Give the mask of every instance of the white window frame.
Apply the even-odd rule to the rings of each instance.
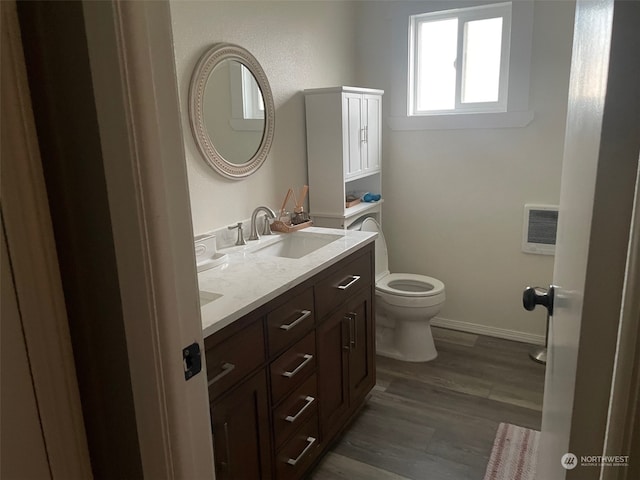
[[[409,17],[413,15],[468,7],[470,2],[466,0],[449,0],[445,3],[423,0],[409,2],[399,2],[390,12],[392,31],[390,77],[391,86],[386,97],[389,103],[387,124],[391,130],[403,131],[424,130],[513,128],[525,127],[531,123],[535,115],[529,107],[530,80],[533,38],[534,0],[512,0],[511,34],[509,70],[509,80],[506,111],[480,112],[463,112],[413,116],[408,115],[409,78]],[[476,0],[474,6],[497,3],[485,0]]]
[[[512,6],[511,2],[493,4],[412,15],[409,19],[409,33],[408,116],[416,116],[482,112],[506,112],[507,106],[511,33],[511,24]],[[424,23],[454,18],[458,20],[457,57],[455,96],[455,105],[453,109],[439,110],[418,110],[416,105],[418,96],[419,83],[417,79],[419,68],[416,60],[421,43],[419,26]],[[464,46],[465,24],[471,21],[482,20],[491,18],[502,18],[502,41],[498,98],[497,102],[462,102],[462,82],[464,70]]]

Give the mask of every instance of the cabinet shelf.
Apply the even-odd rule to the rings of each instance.
[[[344,209],[344,218],[350,218],[361,215],[367,212],[372,210],[376,210],[384,201],[384,199],[380,199],[379,201],[373,202],[362,202],[352,207]]]

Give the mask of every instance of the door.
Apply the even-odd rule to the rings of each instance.
[[[214,443],[215,472],[217,480],[234,479],[240,480],[249,479],[259,480],[271,477],[271,457],[266,372],[261,371],[242,384],[230,394],[222,399],[215,402],[211,412]]]
[[[21,32],[15,2],[3,0],[0,4],[1,61],[0,102],[2,106],[0,136],[1,190],[0,220],[1,251],[0,350],[1,383],[0,392],[0,478],[47,478],[92,479],[92,474],[67,317],[55,243],[28,85]]]
[[[640,71],[637,54],[640,36],[637,29],[640,13],[637,2],[605,0],[577,3],[567,122],[554,276],[555,298],[550,326],[541,440],[536,478],[548,480],[567,479],[589,480],[599,478],[600,468],[582,465],[581,456],[602,455],[605,434],[625,270],[629,232],[637,170],[640,133],[638,124]]]

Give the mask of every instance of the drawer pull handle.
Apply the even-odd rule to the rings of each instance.
[[[312,312],[309,310],[302,310],[300,316],[292,322],[288,324],[282,324],[279,328],[283,330],[287,331],[294,327],[305,319],[309,317],[310,316]]]
[[[222,366],[222,372],[217,375],[208,382],[208,386],[212,386],[213,384],[221,379],[230,373],[235,369],[235,365],[231,363],[224,363]]]
[[[310,436],[305,440],[309,443],[307,445],[299,455],[295,459],[291,458],[287,459],[287,464],[294,466],[295,466],[313,445],[316,441],[316,438]]]
[[[314,355],[306,354],[303,357],[304,359],[300,365],[296,367],[293,371],[286,371],[282,373],[282,376],[289,378],[293,377],[294,376],[309,362],[310,362]]]
[[[305,399],[305,405],[293,416],[290,415],[285,418],[285,420],[292,423],[295,422],[300,415],[315,401],[314,397],[308,395]]]
[[[362,276],[354,275],[350,275],[350,276],[346,278],[351,278],[351,280],[347,283],[343,285],[341,284],[338,285],[337,288],[342,290],[346,290],[357,282],[361,277]],[[344,282],[346,279],[342,281]]]

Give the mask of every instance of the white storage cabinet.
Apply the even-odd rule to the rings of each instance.
[[[345,228],[365,214],[373,216],[380,220],[382,200],[374,203],[361,203],[349,208],[345,206],[346,194],[352,192],[368,192],[381,194],[381,138],[382,90],[342,86],[338,87],[305,90],[306,123],[309,185],[309,209],[315,225],[337,228]]]

